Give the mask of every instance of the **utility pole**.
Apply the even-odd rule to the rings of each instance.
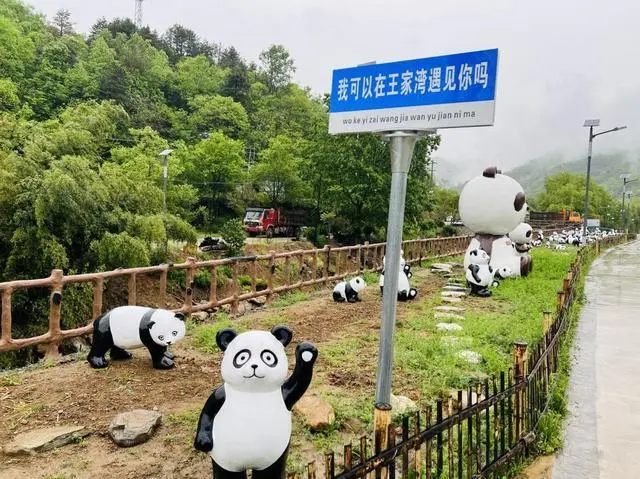
[[[138,29],[142,28],[143,16],[143,9],[142,5],[144,0],[135,0],[135,15],[134,20],[135,24]]]
[[[174,151],[171,149],[167,149],[158,154],[163,157],[163,210],[165,214],[167,211],[166,201],[167,179],[168,174],[167,161],[168,155]]]
[[[625,207],[625,196],[627,196],[626,188],[626,184],[628,184],[638,180],[639,179],[630,180],[628,179],[630,175],[626,174],[623,174],[619,176],[623,180],[622,199],[622,227],[626,232],[627,224],[627,215]],[[629,191],[629,202],[631,194]]]

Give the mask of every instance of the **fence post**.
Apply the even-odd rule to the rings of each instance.
[[[388,448],[388,429],[391,422],[391,405],[382,403],[375,405],[374,416],[374,452],[377,454],[384,451]],[[382,479],[386,479],[387,475],[387,468],[385,467],[382,471]],[[362,462],[367,458],[361,458]]]
[[[169,265],[165,265],[167,266],[161,271],[160,278],[159,295],[158,299],[160,308],[167,308],[166,298],[167,284],[169,268]]]
[[[195,265],[196,259],[193,257],[188,257],[187,262],[189,265],[186,272],[185,279],[186,292],[183,307],[187,318],[191,313],[193,302],[192,302],[194,282],[195,272]]]
[[[237,314],[239,305],[238,296],[239,291],[238,272],[238,261],[234,261],[232,268],[233,293],[232,312],[233,314]]]
[[[528,343],[519,341],[514,343],[513,351],[514,355],[514,370],[515,384],[517,385],[526,380],[526,366],[527,344]],[[524,411],[526,411],[526,407],[525,403],[526,399],[526,387],[525,390],[518,389],[516,393],[516,406],[514,410],[514,419],[516,431],[516,440],[519,440],[524,431]]]
[[[0,344],[8,345],[11,340],[12,317],[11,304],[12,290],[9,288],[2,290],[2,306],[1,325],[2,331],[1,335]]]
[[[275,272],[275,255],[276,255],[275,251],[271,251],[270,254],[267,282],[267,288],[268,292],[266,296],[266,302],[269,302],[272,297],[273,293],[273,280]]]
[[[52,279],[49,312],[49,333],[51,338],[50,342],[44,345],[45,349],[45,359],[57,359],[60,355],[58,349],[58,342],[61,329],[61,313],[62,291],[63,270],[57,269],[52,271],[51,278]]]
[[[137,281],[136,274],[129,274],[128,281],[128,305],[136,305],[137,301]]]
[[[558,312],[561,312],[564,306],[565,300],[565,294],[564,290],[559,290],[557,293],[557,304]]]
[[[93,320],[97,319],[102,313],[104,281],[103,278],[97,278],[94,283],[94,293],[92,311],[92,316]]]
[[[329,275],[329,269],[331,254],[331,246],[329,245],[325,245],[325,253],[326,255],[324,268],[323,275],[323,284],[326,288],[327,284]]]

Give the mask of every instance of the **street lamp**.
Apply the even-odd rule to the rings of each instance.
[[[628,180],[630,175],[626,174],[622,174],[619,178],[623,179],[622,200],[623,226],[622,224],[623,228],[626,232],[627,221],[627,217],[625,207],[625,196],[627,196],[626,188],[626,184],[636,181],[639,179]],[[632,193],[628,192],[629,201]]]
[[[593,131],[594,126],[599,126],[601,120],[597,119],[593,119],[591,120],[585,120],[583,127],[589,127],[588,159],[586,182],[586,187],[584,205],[584,212],[583,235],[585,237],[587,232],[588,210],[590,175],[590,169],[592,153],[592,143],[594,138],[604,134],[621,130],[627,128],[626,126],[620,126],[594,134]]]
[[[166,195],[167,173],[167,156],[174,151],[171,149],[166,149],[159,153],[159,156],[163,157],[163,209],[166,214],[167,210],[166,205]]]

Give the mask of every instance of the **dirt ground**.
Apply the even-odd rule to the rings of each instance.
[[[94,370],[83,360],[22,373],[0,387],[0,445],[12,439],[16,434],[37,428],[56,425],[83,425],[92,433],[85,439],[49,452],[39,453],[30,457],[8,457],[0,454],[0,479],[54,479],[115,478],[122,479],[211,477],[211,466],[208,456],[193,449],[193,422],[212,389],[220,385],[219,364],[221,353],[209,355],[195,348],[191,337],[173,347],[177,367],[166,372],[152,369],[146,350],[135,350],[133,361],[113,362],[106,370]],[[238,320],[245,326],[266,329],[277,322],[289,325],[294,333],[293,344],[288,347],[290,359],[297,343],[310,339],[318,346],[320,353],[310,393],[321,383],[338,391],[358,387],[373,391],[377,351],[361,351],[361,360],[367,363],[364,375],[359,378],[328,364],[322,357],[323,345],[348,337],[350,332],[368,330],[376,334],[379,327],[381,303],[377,284],[368,287],[363,296],[363,301],[355,304],[337,304],[332,301],[328,290],[314,293],[311,299],[280,309],[269,307],[253,311]],[[116,414],[137,408],[156,409],[163,414],[163,424],[147,443],[131,448],[118,448],[107,435],[108,424]],[[425,270],[416,269],[413,281],[420,292],[420,298],[426,299],[444,284],[444,279],[433,276]],[[319,459],[322,464],[322,451],[316,451],[310,442],[298,437],[292,444],[292,454],[304,461]],[[398,315],[402,317],[405,305],[399,304]],[[348,433],[358,432],[357,424]]]

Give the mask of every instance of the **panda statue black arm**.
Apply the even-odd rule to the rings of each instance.
[[[209,452],[213,449],[212,432],[214,418],[222,406],[225,400],[225,393],[224,386],[220,386],[210,395],[204,406],[199,419],[196,436],[194,444],[194,449],[204,452]]]
[[[296,362],[293,373],[285,382],[282,387],[283,397],[287,409],[291,411],[293,407],[306,391],[310,384],[312,379],[313,367],[318,355],[317,348],[312,344],[308,342],[303,342],[298,345],[296,349]]]

